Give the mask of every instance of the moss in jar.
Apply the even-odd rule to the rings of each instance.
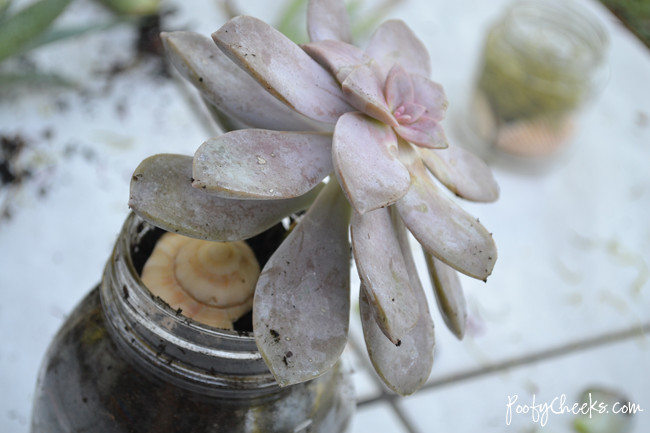
[[[497,119],[503,122],[543,117],[559,126],[563,124],[567,114],[576,109],[582,102],[588,91],[588,85],[579,74],[574,73],[553,61],[551,53],[540,52],[533,41],[525,41],[520,53],[502,42],[501,28],[497,25],[488,35],[484,52],[484,64],[477,87],[485,94]],[[536,53],[534,57],[525,53]]]

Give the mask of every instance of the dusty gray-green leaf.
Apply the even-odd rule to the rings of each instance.
[[[458,274],[455,270],[436,259],[424,249],[424,254],[439,310],[448,328],[459,340],[463,339],[466,327],[467,311],[466,302]]]
[[[418,148],[417,150],[426,166],[439,181],[455,194],[468,200],[480,202],[493,202],[499,198],[499,188],[490,169],[485,162],[472,153],[458,146],[450,146],[445,149],[430,149]]]
[[[364,286],[372,312],[377,324],[385,335],[394,344],[400,344],[400,340],[413,329],[418,321],[418,303],[410,285],[409,276],[391,218],[389,208],[381,208],[361,215],[355,212],[352,217],[351,234],[354,255],[360,279]]]
[[[276,199],[297,197],[304,194],[317,185],[333,171],[331,156],[332,135],[324,133],[284,132],[255,129],[249,129],[228,133],[208,140],[198,149],[194,157],[193,170],[194,186],[227,198]]]
[[[367,349],[374,367],[380,377],[390,389],[403,396],[412,394],[424,384],[430,375],[433,364],[433,353],[435,342],[434,327],[425,294],[419,279],[404,226],[393,206],[391,207],[393,219],[399,243],[409,275],[411,285],[419,307],[419,319],[414,329],[402,339],[400,346],[396,346],[389,341],[380,330],[370,310],[365,289],[362,285],[360,293],[360,306],[364,336]]]
[[[411,185],[409,191],[396,205],[401,217],[412,234],[429,253],[451,267],[471,277],[484,280],[490,275],[497,259],[497,249],[492,236],[481,224],[440,191],[430,178],[419,157],[411,145],[400,140],[400,159],[411,173]]]
[[[70,2],[70,0],[41,0],[21,10],[14,15],[3,20],[3,24],[0,27],[0,61],[20,51],[31,40],[45,31],[56,18],[60,15]]]
[[[307,19],[309,37],[312,42],[323,40],[339,40],[348,43],[352,43],[351,29],[349,18],[344,1],[340,0],[309,0]]]
[[[205,98],[215,106],[217,110],[228,118],[234,119],[247,127],[289,131],[314,131],[332,130],[330,126],[308,118],[298,113],[263,89],[258,83],[223,54],[210,38],[194,32],[177,31],[169,33],[163,32],[161,36],[166,52],[179,72],[199,90]],[[232,122],[225,122],[229,125],[242,126]]]
[[[276,224],[288,215],[307,208],[313,202],[321,188],[317,187],[302,196],[285,200],[234,200],[220,197],[192,187],[192,157],[180,155],[160,154],[145,159],[136,169],[131,181],[129,206],[145,220],[168,231],[195,238],[223,242],[246,239],[256,235]]]
[[[348,240],[348,227],[351,209],[336,180],[332,178],[308,212],[270,259],[264,268],[257,283],[253,307],[253,317],[254,333],[259,351],[280,385],[285,386],[310,380],[327,372],[336,362],[346,345],[349,322],[349,309],[350,305],[349,286],[350,248]]]
[[[329,73],[294,43],[281,33],[262,21],[249,16],[240,16],[232,19],[216,32],[212,36],[218,47],[237,65],[258,81],[265,89],[277,98],[303,115],[322,122],[334,124],[341,115],[354,110],[346,101],[339,85]]]

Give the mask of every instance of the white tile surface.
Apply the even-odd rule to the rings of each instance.
[[[650,363],[650,348],[646,342],[632,340],[571,355],[498,374],[435,389],[422,391],[413,396],[399,400],[400,407],[414,420],[420,433],[429,433],[442,431],[465,432],[524,432],[575,433],[571,426],[575,415],[549,413],[547,424],[543,427],[532,419],[532,411],[527,414],[516,414],[516,405],[532,405],[534,394],[536,405],[550,403],[556,398],[566,394],[566,405],[572,407],[585,389],[596,386],[617,390],[627,396],[631,402],[639,405],[644,410],[633,416],[635,422],[634,433],[650,432],[650,377],[646,368]],[[510,425],[506,425],[506,407],[510,397],[513,401],[517,397]],[[559,400],[553,408],[559,409]],[[600,414],[593,413],[594,418]]]
[[[377,433],[381,432],[392,433],[407,433],[399,419],[395,414],[391,406],[388,403],[382,402],[367,406],[358,410],[354,418],[350,433]]]

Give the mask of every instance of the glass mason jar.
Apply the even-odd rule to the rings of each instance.
[[[467,131],[480,141],[483,152],[495,150],[520,157],[546,157],[554,153],[571,138],[576,128],[578,114],[587,101],[603,87],[607,80],[608,70],[605,60],[607,34],[600,22],[587,11],[580,9],[572,2],[563,4],[547,1],[524,1],[511,6],[501,20],[490,29],[487,35],[482,60],[471,103]]]
[[[105,269],[103,281],[76,307],[54,339],[42,364],[35,394],[31,428],[32,433],[81,432],[227,432],[324,432],[339,433],[347,430],[356,405],[349,367],[340,360],[330,372],[314,380],[284,388],[279,387],[262,359],[252,335],[246,331],[229,331],[206,326],[180,315],[159,298],[153,296],[141,282],[139,273],[162,232],[132,213],[126,221]],[[256,255],[270,255],[270,251],[252,245]]]

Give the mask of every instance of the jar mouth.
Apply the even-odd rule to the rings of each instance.
[[[169,316],[170,320],[177,320],[198,328],[202,328],[202,332],[220,337],[229,336],[232,338],[244,340],[254,340],[252,324],[252,311],[247,313],[234,323],[234,330],[213,327],[209,325],[195,320],[182,314],[182,310],[175,310],[159,297],[153,295],[142,281],[141,278],[143,268],[158,241],[167,231],[149,224],[145,221],[141,220],[136,229],[137,235],[129,239],[129,247],[130,255],[125,257],[125,263],[135,280],[139,283],[138,288],[142,288],[162,309],[163,313]]]
[[[140,272],[156,241],[165,232],[145,221],[133,212],[125,222],[112,255],[106,266],[100,293],[105,314],[109,317],[109,331],[117,344],[127,355],[142,367],[179,385],[200,392],[212,392],[216,389],[247,389],[263,393],[278,391],[278,386],[259,352],[252,332],[221,329],[200,323],[182,315],[148,290],[140,278]]]
[[[575,74],[582,76],[587,72],[601,66],[604,61],[604,53],[608,44],[607,33],[597,18],[587,10],[572,4],[562,4],[555,2],[539,0],[541,1],[526,1],[513,5],[507,13],[504,20],[508,41],[515,51],[529,62],[562,71],[566,74]]]

